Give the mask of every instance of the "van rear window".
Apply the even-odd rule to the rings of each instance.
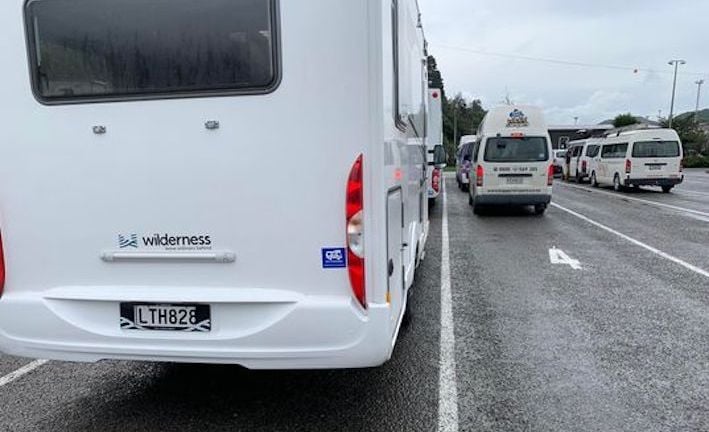
[[[540,162],[549,160],[549,152],[547,139],[543,137],[534,137],[516,138],[496,137],[487,139],[484,157],[485,162]]]
[[[680,157],[680,146],[678,141],[650,141],[648,142],[638,142],[634,143],[632,156],[636,158],[663,158]]]
[[[212,93],[262,93],[272,90],[278,82],[276,0],[29,0],[26,9],[32,75],[35,94],[44,103],[90,100],[176,97]]]

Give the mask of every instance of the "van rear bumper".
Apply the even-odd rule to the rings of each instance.
[[[679,177],[677,178],[630,178],[625,180],[625,186],[675,186],[683,183],[683,177]]]
[[[547,205],[551,203],[552,196],[545,194],[486,194],[482,195],[477,195],[474,200],[476,205]]]
[[[304,297],[290,307],[264,320],[231,319],[227,314],[219,318],[218,308],[231,314],[236,311],[248,312],[250,305],[241,303],[223,303],[213,305],[213,330],[209,333],[196,333],[124,331],[119,329],[118,303],[90,300],[49,300],[43,297],[24,294],[20,296],[5,295],[0,301],[0,351],[15,356],[63,361],[94,362],[105,360],[118,360],[193,363],[236,364],[251,369],[333,369],[374,367],[382,365],[391,357],[394,343],[390,326],[390,309],[388,305],[370,305],[365,316],[354,302],[344,298],[330,298]],[[262,307],[252,311],[254,318],[264,313]],[[108,313],[108,319],[99,318]],[[254,308],[262,306],[255,303]]]

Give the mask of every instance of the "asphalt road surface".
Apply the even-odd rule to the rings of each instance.
[[[434,209],[427,255],[417,277],[412,307],[413,320],[402,334],[393,359],[381,368],[371,370],[306,372],[251,372],[237,367],[109,362],[95,364],[45,363],[0,355],[0,431],[338,431],[709,431],[709,174],[702,170],[687,171],[687,181],[669,195],[650,189],[625,193],[557,182],[553,205],[543,217],[533,216],[529,210],[505,209],[474,217],[464,194],[447,178],[447,245],[443,246],[443,200]],[[441,305],[452,304],[451,325],[441,328]],[[441,355],[442,343],[452,347],[451,356]],[[450,282],[450,298],[440,287]],[[442,260],[442,250],[449,251],[449,259]]]

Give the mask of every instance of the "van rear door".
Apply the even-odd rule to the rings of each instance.
[[[681,153],[681,147],[678,141],[669,141],[654,140],[650,141],[639,141],[634,143],[631,155],[632,159],[631,173],[633,178],[644,178],[648,179],[667,178],[678,178],[680,175]]]
[[[546,193],[548,185],[548,168],[550,157],[550,152],[547,137],[492,137],[487,139],[484,152],[482,156],[484,169],[485,185],[488,192],[499,190],[507,192],[535,194]]]

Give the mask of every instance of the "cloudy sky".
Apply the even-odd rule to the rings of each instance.
[[[460,92],[470,98],[480,98],[486,106],[499,104],[508,93],[513,102],[539,105],[545,108],[550,124],[572,124],[578,115],[580,123],[596,123],[625,112],[656,118],[660,109],[665,117],[669,112],[673,69],[666,63],[673,58],[682,58],[688,61],[679,77],[675,112],[693,111],[696,100],[696,80],[709,77],[709,1],[705,0],[524,0],[512,1],[490,0],[419,0],[431,52],[437,59],[449,94]],[[702,106],[709,107],[709,83],[704,94]]]

